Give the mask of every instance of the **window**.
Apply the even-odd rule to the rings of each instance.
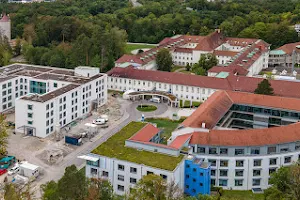
[[[130,178],[130,183],[135,184],[137,183],[137,179],[133,178]]]
[[[118,180],[120,181],[124,181],[124,176],[122,175],[118,175]]]
[[[260,184],[260,179],[253,179],[252,182],[252,186],[259,186]]]
[[[289,148],[282,148],[281,147],[280,152],[288,152],[289,150]]]
[[[244,163],[244,161],[242,160],[237,160],[236,163],[236,167],[243,167]]]
[[[228,160],[220,160],[220,167],[228,167]]]
[[[251,151],[252,156],[253,155],[257,155],[260,154],[260,149],[258,148],[252,148]]]
[[[261,170],[253,170],[253,176],[260,176],[261,174]]]
[[[190,165],[188,164],[187,163],[186,168],[190,168]]]
[[[200,187],[204,186],[203,185],[203,183],[199,183]]]
[[[276,153],[276,146],[271,146],[273,147],[268,147],[268,152],[266,153],[271,154]]]
[[[243,155],[244,153],[244,149],[235,149],[235,155]]]
[[[227,176],[228,172],[227,170],[220,170],[220,176]]]
[[[276,165],[277,163],[277,158],[271,158],[269,161],[269,165]]]
[[[235,170],[235,176],[239,177],[243,176],[243,170]]]
[[[109,173],[105,171],[103,171],[102,174],[103,177],[108,177],[109,175]]]
[[[228,153],[228,149],[226,148],[220,148],[220,154],[223,155],[227,155]]]
[[[34,106],[30,105],[27,105],[28,110],[32,110],[32,107]]]
[[[130,173],[132,173],[136,174],[137,172],[137,168],[131,167],[130,168]]]
[[[31,113],[26,114],[28,115],[28,118],[32,118],[33,114]]]
[[[28,121],[28,123],[27,121],[28,125],[32,125],[33,123],[33,121]]]
[[[119,191],[124,191],[124,186],[120,185],[117,186],[117,187]]]
[[[229,180],[225,179],[219,179],[219,186],[227,186],[227,181]]]
[[[216,179],[211,179],[211,185],[214,186],[216,185],[215,180]]]
[[[195,168],[193,168],[193,172],[196,172],[198,170]]]
[[[205,154],[205,148],[203,147],[198,147],[198,153]]]
[[[212,166],[216,166],[216,160],[208,160],[208,161],[211,165]]]
[[[276,169],[278,168],[269,168],[269,175],[270,175],[275,172],[276,172]]]
[[[292,157],[290,156],[286,157],[284,157],[284,163],[291,163],[291,161]]]
[[[235,186],[243,186],[243,179],[239,180],[235,180]]]
[[[98,171],[97,173],[97,169],[93,168],[91,168],[91,174],[93,175],[97,175]]]
[[[147,171],[147,175],[152,174],[154,173],[150,171]]]
[[[124,165],[120,165],[119,163],[118,168],[119,169],[117,170],[124,171]]]
[[[167,179],[167,175],[161,174],[160,175],[161,177],[166,180]]]
[[[261,160],[254,160],[253,166],[255,167],[260,166],[261,166]]]
[[[186,185],[186,189],[189,189],[189,185]]]
[[[217,154],[217,148],[209,148],[209,154]]]
[[[212,169],[211,170],[211,176],[215,176],[216,174],[216,170]]]

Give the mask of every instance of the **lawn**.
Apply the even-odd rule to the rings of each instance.
[[[153,105],[138,105],[136,109],[141,112],[151,112],[157,110],[157,107]]]
[[[151,152],[138,150],[133,148],[125,147],[125,141],[135,134],[137,132],[146,125],[146,123],[138,122],[131,122],[123,128],[117,133],[111,137],[105,142],[92,151],[92,153],[102,155],[107,157],[114,158],[140,164],[144,164],[144,165],[167,170],[173,171],[182,160],[183,156],[181,155],[177,157]]]
[[[127,54],[131,54],[131,51],[138,49],[151,48],[157,47],[155,45],[139,44],[126,44],[125,49],[125,53]]]
[[[171,72],[174,72],[179,69],[185,70],[185,67],[183,66],[173,66],[171,70]]]
[[[264,200],[264,195],[262,194],[255,194],[251,192],[253,191],[246,191],[228,190],[224,190],[224,192],[220,200]]]
[[[163,132],[161,136],[163,139],[161,143],[163,144],[167,144],[167,141],[171,134],[178,126],[183,120],[184,119],[181,119],[177,121],[164,118],[147,118],[149,119],[145,119],[145,121],[156,124],[158,128],[163,130]]]

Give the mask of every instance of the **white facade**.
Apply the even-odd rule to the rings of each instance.
[[[223,187],[224,189],[243,190],[250,190],[253,188],[257,188],[266,189],[270,186],[269,182],[270,174],[276,171],[279,167],[291,165],[293,162],[297,162],[299,158],[300,151],[295,151],[297,152],[292,152],[277,154],[256,156],[252,155],[246,156],[224,156],[202,155],[196,155],[199,157],[207,159],[211,164],[211,180],[212,185],[217,186]]]
[[[100,106],[106,103],[107,99],[107,75],[97,73],[99,69],[90,67],[78,68],[75,69],[77,75],[71,70],[49,67],[30,65],[18,64],[14,64],[1,68],[0,86],[1,90],[0,95],[0,112],[4,112],[15,107],[15,120],[16,126],[15,131],[43,138],[74,121],[79,118],[89,114],[93,106]]]
[[[173,171],[169,171],[148,166],[142,164],[132,163],[127,161],[110,158],[94,154],[90,154],[91,157],[99,158],[99,166],[95,166],[87,164],[86,167],[86,176],[89,178],[101,178],[108,179],[111,183],[113,187],[114,191],[117,195],[123,195],[130,192],[130,188],[134,187],[136,184],[142,177],[151,173],[161,176],[169,183],[173,181],[180,189],[184,189],[184,161],[178,164],[178,165]]]
[[[182,100],[187,100],[199,102],[205,101],[216,89],[208,88],[203,88],[191,86],[184,85],[170,84],[159,82],[140,80],[124,78],[116,77],[108,77],[108,89],[120,91],[134,90],[137,91],[149,91],[154,89],[157,91],[171,92],[174,95],[179,99]]]

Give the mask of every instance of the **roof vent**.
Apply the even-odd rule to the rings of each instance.
[[[204,128],[205,130],[206,126],[206,123],[203,122],[202,124],[202,128]]]

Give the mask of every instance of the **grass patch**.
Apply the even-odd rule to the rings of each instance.
[[[175,72],[176,70],[181,69],[185,70],[185,67],[181,66],[173,66],[171,70],[171,72]]]
[[[264,194],[255,194],[251,192],[253,191],[247,191],[229,190],[224,190],[223,194],[220,199],[223,200],[264,200]]]
[[[155,123],[159,129],[163,130],[163,133],[161,134],[161,138],[163,138],[161,142],[163,144],[167,144],[167,141],[169,137],[170,137],[172,132],[177,128],[179,124],[183,122],[184,119],[176,120],[172,120],[165,118],[149,118],[144,120],[151,123]]]
[[[85,167],[84,167],[80,169],[79,172],[80,173],[84,174],[85,176]]]
[[[139,44],[126,44],[125,49],[125,53],[127,54],[131,54],[131,51],[138,49],[151,48],[157,47],[155,45]]]
[[[136,109],[141,112],[151,112],[157,110],[157,107],[153,105],[138,105]]]
[[[193,101],[191,106],[191,101],[189,100],[184,101],[184,105],[183,102],[183,100],[180,100],[180,107],[183,108],[198,107],[201,105],[201,102],[197,102]]]
[[[105,142],[92,151],[92,153],[102,155],[107,157],[121,159],[119,160],[124,160],[135,163],[142,164],[153,167],[173,171],[182,160],[183,156],[181,155],[177,157],[151,152],[145,151],[140,151],[133,148],[125,147],[125,140],[128,139],[146,125],[146,123],[138,122],[131,122],[123,128],[117,133],[111,137]]]

